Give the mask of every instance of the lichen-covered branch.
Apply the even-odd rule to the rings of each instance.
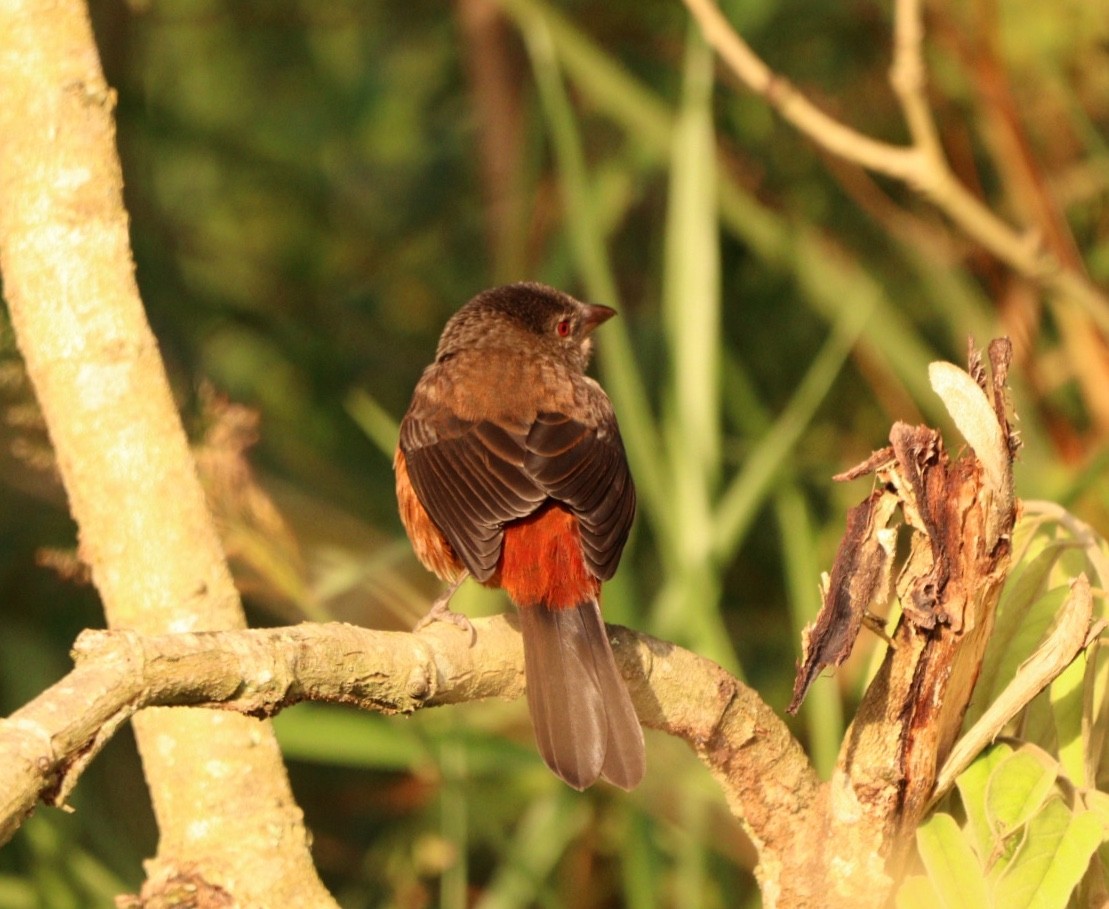
[[[0,6],[0,252],[3,287],[18,345],[46,422],[79,536],[79,557],[88,565],[110,625],[147,632],[241,628],[246,621],[197,477],[155,340],[146,319],[134,277],[112,114],[114,94],[105,82],[85,5],[81,0],[3,0]],[[148,895],[164,880],[191,874],[193,890],[250,905],[335,906],[312,867],[302,815],[294,802],[272,730],[238,717],[214,717],[209,711],[151,711],[135,718],[136,735],[160,831],[158,856],[148,865]],[[70,764],[96,746],[96,736],[110,731],[110,714],[86,741],[67,742],[51,736],[12,757],[22,766],[38,764],[63,747]],[[75,710],[87,692],[83,687],[69,692]]]
[[[471,647],[470,636],[445,623],[416,634],[377,631],[336,623],[271,629],[148,636],[122,631],[87,631],[75,643],[76,669],[0,725],[0,843],[6,840],[39,800],[61,804],[85,765],[116,729],[137,711],[154,705],[207,706],[264,718],[305,699],[338,703],[389,714],[485,698],[516,698],[524,689],[522,648],[517,630],[504,616],[473,621],[478,632]],[[721,784],[731,806],[760,847],[760,864],[768,881],[771,869],[787,868],[804,834],[796,821],[813,802],[818,782],[801,747],[757,695],[710,661],[649,636],[613,626],[611,632],[616,655],[643,724],[684,738]]]

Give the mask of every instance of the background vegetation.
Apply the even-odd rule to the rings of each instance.
[[[776,708],[788,703],[800,626],[816,610],[818,573],[830,564],[845,510],[867,491],[829,479],[883,444],[891,420],[945,422],[924,368],[931,359],[965,360],[966,339],[1010,334],[1017,348],[1013,393],[1025,444],[1016,480],[1020,496],[1056,500],[1105,533],[1109,415],[1106,345],[1092,323],[970,243],[910,190],[824,156],[716,65],[679,3],[411,2],[92,2],[103,64],[119,95],[119,135],[140,287],[181,401],[255,625],[335,618],[375,627],[409,628],[437,590],[412,557],[395,514],[390,463],[394,427],[446,317],[481,287],[536,278],[621,310],[599,335],[598,375],[616,402],[643,504],[620,577],[605,589],[606,616],[693,648],[745,677]],[[747,869],[751,852],[706,773],[680,744],[649,733],[649,779],[630,797],[602,789],[578,797],[549,776],[534,753],[524,705],[491,703],[394,720],[303,705],[277,721],[323,876],[345,906],[738,906],[758,903]],[[1086,1],[956,0],[929,8],[927,60],[940,135],[956,173],[1001,216],[1069,249],[1096,284],[1109,285],[1109,21]],[[7,714],[63,674],[76,632],[104,620],[72,557],[75,535],[16,353],[6,340],[2,369],[4,506],[0,516],[0,714]],[[41,810],[0,855],[0,907],[109,905],[113,893],[135,889],[155,835],[133,746],[120,735],[77,788],[74,815]],[[721,6],[766,61],[835,115],[877,138],[904,141],[902,115],[888,84],[891,15],[887,4],[767,1]],[[864,639],[850,665],[816,685],[797,724],[819,767],[830,768],[876,642]],[[505,608],[500,597],[467,587],[457,602],[472,613]]]

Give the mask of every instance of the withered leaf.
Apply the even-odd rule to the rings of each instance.
[[[885,528],[898,504],[897,496],[883,487],[848,512],[846,529],[837,552],[830,577],[823,588],[823,603],[816,620],[802,631],[803,655],[798,667],[789,713],[796,714],[813,682],[825,668],[840,665],[850,653],[859,632],[867,608],[881,590],[888,589],[890,572],[895,546],[895,533]]]

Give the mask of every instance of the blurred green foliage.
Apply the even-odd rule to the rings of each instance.
[[[620,576],[605,588],[606,616],[689,646],[743,675],[776,708],[788,702],[800,628],[818,608],[817,578],[830,564],[845,510],[867,491],[828,479],[883,444],[891,420],[948,422],[925,380],[930,359],[965,360],[966,338],[1013,334],[1019,354],[1012,381],[1025,445],[1017,476],[1020,495],[1061,501],[1104,533],[1109,524],[1104,409],[1090,393],[1104,347],[1061,317],[1067,302],[1049,300],[963,239],[915,193],[824,157],[719,69],[678,4],[464,0],[408,3],[92,0],[104,70],[119,93],[118,125],[139,284],[200,460],[254,624],[337,618],[376,627],[410,628],[437,588],[412,557],[395,514],[390,459],[394,429],[445,319],[477,290],[506,280],[540,279],[622,312],[598,334],[598,374],[615,402],[643,505]],[[322,873],[344,906],[757,906],[749,847],[710,779],[683,745],[648,733],[649,778],[636,794],[568,792],[537,761],[523,705],[489,703],[394,720],[302,705],[276,720]],[[956,171],[1004,216],[1026,223],[1032,187],[1054,199],[1094,280],[1109,282],[1109,24],[1087,1],[972,3],[930,4],[928,57],[940,130]],[[0,377],[8,457],[2,462],[6,507],[0,510],[0,713],[9,713],[67,670],[66,650],[80,628],[102,622],[91,590],[39,565],[44,547],[72,548],[75,534],[9,340]],[[0,855],[0,907],[109,906],[112,893],[137,887],[155,836],[132,744],[120,736],[77,787],[73,816],[43,809]],[[767,61],[833,113],[876,137],[902,141],[905,131],[889,85],[889,4],[729,0],[723,8]],[[864,638],[848,665],[815,686],[796,726],[822,772],[829,772],[877,642]],[[505,609],[500,596],[468,584],[454,602],[470,613]],[[224,467],[250,459],[246,486],[227,488]]]

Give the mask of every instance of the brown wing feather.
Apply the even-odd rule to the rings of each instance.
[[[584,553],[588,567],[600,579],[607,580],[614,574],[629,533],[635,511],[636,497],[618,428],[610,410],[596,427],[590,427],[561,413],[539,413],[527,437],[527,454],[522,467],[551,497],[568,505],[579,518]]]
[[[415,491],[408,473],[406,456],[398,446],[394,460],[394,468],[396,476],[396,490],[400,517],[417,555],[422,564],[442,579],[454,583],[465,570],[446,538],[431,519]]]
[[[465,421],[441,408],[429,414],[413,407],[402,422],[400,444],[417,497],[469,572],[481,582],[494,575],[503,545],[503,524],[531,514],[549,497],[567,504],[580,521],[583,554],[590,572],[605,581],[615,573],[635,513],[635,493],[616,422],[605,398],[598,426],[589,426],[560,413],[541,412],[527,431],[511,431],[491,421]]]
[[[454,420],[436,431],[420,425],[419,417],[410,414],[402,424],[400,441],[412,486],[431,519],[443,534],[468,571],[479,581],[487,581],[494,573],[500,556],[504,523],[531,514],[546,497],[546,493],[528,478],[522,467],[524,452],[522,442],[493,424]]]

